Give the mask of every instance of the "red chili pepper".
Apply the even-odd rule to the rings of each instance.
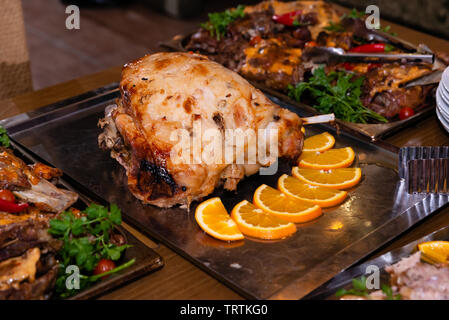
[[[382,43],[374,43],[372,44],[367,44],[355,47],[350,50],[350,52],[357,53],[381,53],[393,51],[394,47],[388,44]]]
[[[27,203],[18,204],[11,202],[6,201],[2,199],[0,199],[0,211],[11,213],[17,213],[22,211],[29,207],[29,204]]]
[[[275,15],[271,18],[276,22],[287,26],[293,26],[295,20],[298,15],[302,14],[302,10],[299,10],[290,12],[280,15]]]

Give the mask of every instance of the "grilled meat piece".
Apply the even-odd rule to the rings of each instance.
[[[218,40],[206,30],[202,28],[192,35],[186,47],[189,50],[198,51],[209,55],[211,59],[245,76],[246,78],[264,83],[268,86],[276,89],[285,90],[288,84],[295,84],[303,80],[304,68],[300,58],[306,42],[311,41],[316,35],[319,29],[326,25],[330,21],[335,21],[338,17],[335,11],[327,4],[321,1],[300,1],[289,3],[274,1],[267,1],[255,6],[245,8],[245,17],[236,20],[228,26],[226,36]],[[302,14],[296,18],[301,27],[287,27],[272,20],[273,15],[302,10]],[[258,39],[264,39],[261,41],[254,41]]]
[[[417,252],[412,255],[391,266],[386,267],[385,270],[391,275],[391,285],[394,286],[404,299],[411,300],[449,300],[449,267],[441,267],[421,262],[421,252]]]
[[[49,226],[49,219],[53,218],[54,216],[50,214],[43,214],[35,213],[18,215],[5,213],[0,213],[0,261],[21,255],[27,250],[34,247],[39,247],[43,253],[52,252],[56,252],[60,249],[62,245],[61,241],[55,239],[49,235],[47,231]]]
[[[12,153],[6,149],[2,148],[4,149],[0,149],[0,189],[19,190],[31,188],[31,184],[28,180],[29,176],[26,171],[22,170],[27,167],[24,162],[18,158],[12,155]]]
[[[247,78],[253,80],[265,83],[268,87],[283,90],[291,83],[297,83],[303,81],[304,72],[305,72],[301,59],[302,50],[297,48],[285,48],[284,43],[276,39],[270,40],[263,40],[253,47],[245,48],[245,55],[246,59],[239,72]]]
[[[58,272],[59,265],[53,255],[42,255],[38,248],[32,248],[21,256],[9,259],[0,263],[0,300],[19,300],[44,299],[46,294],[50,292],[54,286]]]
[[[400,111],[403,107],[410,107],[414,109],[421,107],[425,104],[431,90],[434,86],[417,86],[409,88],[400,87],[408,82],[432,72],[432,66],[424,64],[420,65],[410,64],[401,64],[395,63],[393,64],[386,64],[367,72],[363,86],[363,93],[361,99],[364,105],[378,113],[390,119],[398,115]]]
[[[28,166],[20,159],[15,156],[10,149],[1,148],[0,151],[0,189],[10,189],[19,198],[34,205],[44,211],[56,213],[62,212],[75,202],[79,196],[74,192],[58,188],[44,178],[52,179],[59,177],[62,173],[59,169],[51,168],[42,164],[36,164]]]
[[[215,187],[232,179],[226,186],[233,189],[242,177],[241,170],[247,175],[251,174],[261,166],[261,162],[250,165],[236,163],[236,159],[244,153],[235,154],[230,162],[222,160],[209,164],[198,157],[210,147],[223,147],[226,129],[256,130],[260,129],[264,132],[270,129],[278,129],[278,156],[295,159],[300,155],[303,144],[302,123],[300,118],[295,114],[274,104],[245,80],[235,73],[201,55],[181,53],[157,53],[138,60],[125,66],[120,84],[121,98],[117,100],[117,108],[106,118],[99,122],[106,130],[99,138],[99,145],[112,149],[111,156],[124,166],[127,172],[129,188],[136,197],[144,202],[163,207],[170,207],[177,204],[189,205],[191,201],[199,199],[213,192]],[[201,134],[210,129],[220,133],[219,141],[214,141],[202,146],[200,154],[193,154],[194,161],[179,163],[176,159],[178,143],[172,136],[177,129],[183,129],[193,135],[195,126],[201,126]],[[255,146],[256,141],[253,139],[246,143],[242,152],[248,153],[249,145]],[[230,171],[228,167],[233,165],[241,166]],[[120,136],[107,136],[115,133]],[[264,163],[265,167],[271,163]]]
[[[70,207],[74,203],[75,203],[78,197],[78,194],[74,192],[56,187],[55,185],[44,179],[40,179],[38,183],[32,185],[31,189],[24,190],[18,191],[13,191],[14,195],[26,202],[32,203],[38,208],[44,211],[55,213],[58,213],[63,211]]]
[[[62,172],[61,170],[57,168],[53,168],[41,163],[37,163],[30,166],[31,169],[34,174],[42,179],[49,180],[50,180],[61,177],[63,173]]]
[[[36,265],[40,258],[40,251],[38,248],[34,248],[27,251],[24,255],[19,257],[11,258],[0,263],[0,291],[3,291],[12,286],[16,285],[21,282],[28,280],[32,283],[35,279],[36,269]]]

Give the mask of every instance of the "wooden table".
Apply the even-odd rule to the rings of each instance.
[[[242,299],[242,297],[201,270],[162,244],[158,244],[144,236],[129,226],[125,226],[149,246],[155,249],[165,260],[164,268],[105,295],[100,299]],[[14,98],[1,101],[0,118],[4,118],[41,107],[69,97],[75,96],[85,92],[119,80],[121,67],[115,67],[104,71]],[[441,126],[435,116],[431,116],[418,124],[392,136],[386,140],[397,146],[413,145],[417,146],[440,145],[449,146],[449,136]],[[383,253],[406,244],[436,230],[449,225],[449,208],[439,212],[428,218],[375,254]],[[417,41],[425,43],[434,50],[449,52],[449,41],[442,40],[389,22],[393,31],[398,33],[401,37],[417,45]]]

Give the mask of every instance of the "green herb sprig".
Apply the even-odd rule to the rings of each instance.
[[[354,7],[349,13],[347,13],[343,14],[340,18],[342,20],[346,18],[359,19],[365,16],[366,14],[365,12],[356,10]]]
[[[352,288],[348,289],[343,288],[338,290],[335,294],[337,298],[347,295],[351,295],[363,297],[369,297],[369,291],[366,287],[366,281],[367,279],[364,275],[360,278],[352,279]],[[381,289],[385,296],[385,300],[401,300],[402,296],[399,294],[394,295],[391,287],[385,284],[382,284]]]
[[[339,23],[335,23],[331,21],[330,21],[328,26],[324,27],[325,30],[332,32],[344,32],[345,30],[345,28]]]
[[[362,92],[361,89],[364,79],[363,77],[354,78],[353,74],[340,71],[339,72],[333,71],[326,75],[323,65],[315,70],[313,75],[308,82],[303,82],[299,83],[295,86],[291,85],[287,87],[289,97],[300,102],[304,93],[308,92],[317,103],[313,107],[322,113],[334,113],[337,118],[348,122],[359,123],[367,123],[372,120],[384,123],[389,122],[386,118],[367,108],[361,102],[360,97]]]
[[[108,274],[117,272],[134,263],[133,259],[127,262],[106,273],[96,276],[91,275],[93,270],[101,259],[109,259],[115,261],[119,260],[122,254],[130,245],[117,246],[109,242],[110,236],[116,226],[120,225],[122,221],[120,209],[116,205],[112,204],[109,208],[96,204],[92,204],[84,210],[79,217],[69,210],[62,213],[56,218],[50,220],[50,227],[48,232],[56,238],[63,241],[63,247],[58,253],[58,259],[60,262],[60,268],[56,284],[56,291],[62,299],[77,293],[76,289],[67,289],[66,284],[66,279],[71,275],[65,273],[66,267],[70,265],[76,265],[80,271],[80,289],[84,289]]]
[[[201,27],[209,31],[211,36],[215,36],[218,41],[225,35],[227,30],[227,26],[239,18],[243,18],[245,15],[244,10],[246,6],[240,5],[235,8],[236,9],[231,10],[229,9],[222,12],[208,13],[209,21],[205,23],[201,24]]]
[[[1,126],[0,127],[0,144],[4,147],[10,147],[10,140],[8,135],[6,129]]]

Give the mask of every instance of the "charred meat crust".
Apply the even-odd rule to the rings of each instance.
[[[137,177],[138,182],[137,187],[140,191],[146,193],[150,193],[148,199],[153,200],[163,197],[172,197],[176,192],[179,188],[165,167],[159,166],[146,160],[141,160],[138,172]]]

